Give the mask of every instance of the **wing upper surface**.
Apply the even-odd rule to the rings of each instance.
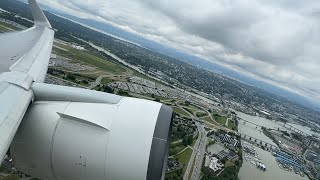
[[[8,72],[10,71],[10,67],[15,64],[19,60],[33,47],[38,40],[41,34],[37,28],[32,28],[24,31],[18,32],[14,32],[0,35],[0,73],[4,72]]]
[[[31,89],[32,82],[44,82],[53,45],[54,33],[49,22],[35,0],[29,0],[29,4],[33,15],[34,16],[35,26],[26,30],[18,32],[14,32],[0,35],[0,164],[6,153],[16,132],[29,105],[33,98],[33,93]]]

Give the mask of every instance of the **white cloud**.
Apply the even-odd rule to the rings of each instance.
[[[320,55],[320,1],[276,0],[200,0],[196,1],[190,0],[164,0],[160,1],[146,0],[71,0],[67,1],[59,0],[39,0],[40,2],[57,9],[63,11],[86,18],[99,19],[131,32],[173,47],[205,58],[214,61],[241,72],[250,75],[310,97],[320,99],[320,60],[317,59]]]

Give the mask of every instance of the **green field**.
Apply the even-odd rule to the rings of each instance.
[[[183,175],[184,173],[185,172],[189,161],[192,153],[193,151],[189,148],[187,148],[184,152],[176,156],[183,165]]]
[[[209,115],[205,112],[201,111],[200,112],[196,112],[196,116],[199,117],[203,117]]]
[[[2,22],[0,22],[0,26],[2,26],[6,28],[8,28],[9,31],[15,30],[16,31],[21,30],[21,29],[14,26],[13,25]]]
[[[109,78],[106,77],[102,78],[101,83],[102,84],[108,84],[112,82],[113,82],[113,80]]]
[[[10,30],[5,27],[0,25],[0,32],[9,32]]]
[[[219,115],[220,114],[213,114],[213,116],[216,122],[217,122],[222,125],[225,125],[227,118],[227,117]]]
[[[78,84],[79,84],[86,87],[89,86],[89,83],[95,81],[95,80],[97,77],[97,75],[90,75],[74,73],[66,73],[66,75],[60,74],[53,75],[56,77],[67,80],[68,81]],[[86,81],[88,83],[83,83]]]
[[[91,52],[78,50],[64,45],[59,44],[58,46],[62,48],[67,50],[67,51],[54,47],[52,51],[58,55],[71,59],[71,62],[76,63],[82,62],[95,67],[102,71],[109,72],[116,74],[121,74],[126,72],[128,70],[121,65],[111,62],[96,55],[92,53]]]
[[[179,153],[184,149],[187,147],[181,144],[183,143],[178,143],[176,144],[170,144],[169,155],[171,156]]]
[[[228,124],[228,128],[232,130],[236,130],[237,129],[235,124],[234,121],[234,120],[229,119]]]
[[[203,109],[200,109],[197,107],[191,104],[187,105],[183,102],[179,102],[179,105],[186,109],[191,113],[193,114],[197,112],[197,111],[201,111]]]
[[[1,177],[0,175],[0,180],[19,180],[20,178],[20,176],[16,174],[12,174],[6,177]]]
[[[185,111],[180,108],[176,107],[173,107],[174,112],[175,112],[183,116],[185,116],[189,117],[189,114]]]
[[[207,116],[203,118],[206,122],[210,123],[214,123],[214,121],[210,118],[212,117]]]

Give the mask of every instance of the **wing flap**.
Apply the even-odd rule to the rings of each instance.
[[[26,91],[14,85],[5,82],[0,83],[0,87],[2,87],[2,91],[0,95],[0,100],[1,98],[0,105],[1,109],[0,110],[0,163],[6,154],[8,149],[15,134],[26,111],[30,102],[31,102],[33,95],[32,91]]]

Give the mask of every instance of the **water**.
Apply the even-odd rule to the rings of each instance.
[[[304,132],[305,133],[309,135],[315,135],[319,137],[320,137],[320,133],[319,133],[312,131],[311,132],[311,128],[306,126],[303,126],[298,124],[286,123],[292,126],[297,129],[299,129],[299,130]]]
[[[273,156],[270,152],[262,150],[261,148],[256,147],[256,150],[260,159],[263,161],[267,168],[267,171],[262,171],[248,161],[244,159],[243,164],[240,170],[239,175],[239,180],[257,180],[255,179],[264,180],[279,180],[277,179],[286,180],[308,180],[307,176],[303,177],[294,173],[285,171],[279,168],[278,164]],[[279,129],[288,130],[279,122],[271,121],[260,117],[247,115],[243,113],[235,111],[239,117],[259,125],[263,126],[267,128]],[[275,145],[268,137],[263,134],[260,128],[255,128],[257,127],[248,123],[244,123],[240,121],[238,129],[242,133],[247,135],[252,136],[269,143]],[[299,128],[304,131],[307,127],[300,126]]]

